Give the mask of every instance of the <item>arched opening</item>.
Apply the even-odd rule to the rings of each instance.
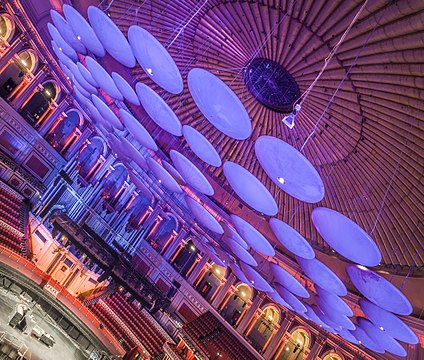
[[[0,74],[0,92],[2,97],[6,100],[13,96],[13,95],[19,88],[18,86],[24,82],[25,76],[33,71],[37,64],[37,57],[34,51],[30,49],[23,51],[12,59],[2,70]]]
[[[78,166],[77,168],[80,176],[78,181],[84,186],[88,185],[91,180],[94,179],[101,166],[100,159],[101,156],[104,155],[105,145],[101,138],[95,137],[84,147],[78,156],[77,160],[78,162]]]
[[[251,340],[252,344],[258,351],[262,350],[267,343],[270,338],[273,334],[275,327],[280,321],[280,312],[274,305],[269,305],[263,309],[262,315],[258,318],[248,334],[248,338]]]
[[[65,154],[78,138],[77,130],[78,126],[82,123],[82,116],[78,110],[74,109],[71,109],[65,112],[65,116],[60,118],[60,119],[52,128],[49,133],[46,137],[46,140],[57,150],[63,154]]]
[[[224,279],[226,275],[226,268],[220,266],[216,264],[213,264],[208,272],[205,273],[202,279],[198,284],[196,288],[202,297],[209,301],[210,301],[217,290],[220,287],[222,279]]]
[[[57,99],[59,93],[59,89],[57,87],[52,81],[47,81],[49,82],[44,83],[41,88],[37,89],[30,97],[22,107],[20,111],[21,115],[32,125],[41,122],[43,118],[47,115],[50,109],[50,105]]]
[[[310,344],[310,338],[309,334],[306,330],[302,328],[298,328],[293,332],[289,335],[289,339],[282,345],[278,354],[275,358],[277,360],[300,360],[304,358],[306,349],[308,349]]]
[[[10,42],[14,34],[15,30],[15,24],[13,19],[10,15],[6,14],[1,14],[0,17],[0,44],[3,44],[4,41]]]
[[[325,360],[344,360],[344,357],[337,353],[332,351],[331,351],[325,355],[322,359]]]
[[[230,296],[224,306],[222,307],[221,314],[227,322],[231,325],[236,325],[241,317],[245,311],[247,305],[251,299],[252,295],[252,288],[246,284],[242,283],[237,286],[236,291],[233,295]]]
[[[102,195],[105,200],[104,204],[107,211],[111,212],[114,210],[119,210],[124,206],[119,201],[126,189],[122,187],[127,180],[128,183],[128,172],[126,168],[123,164],[117,164],[113,166],[113,170],[103,181],[103,190]]]
[[[147,240],[152,246],[156,251],[161,252],[163,248],[168,241],[172,234],[177,228],[177,222],[175,218],[171,216],[167,218],[163,219],[155,229],[148,234]]]
[[[140,193],[136,198],[131,206],[129,210],[130,214],[126,228],[127,231],[135,230],[142,224],[143,220],[147,218],[146,213],[148,209],[151,202],[147,197]]]
[[[173,258],[171,263],[173,267],[177,270],[180,275],[186,278],[196,263],[196,259],[199,251],[194,244],[192,240],[189,240],[184,246],[183,248],[179,249]]]

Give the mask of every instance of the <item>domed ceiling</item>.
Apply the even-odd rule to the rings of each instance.
[[[166,93],[153,83],[138,66],[131,71],[137,80],[147,83],[165,97],[184,125],[192,126],[208,138],[224,160],[240,164],[257,176],[270,191],[279,205],[278,217],[304,235],[316,249],[331,254],[331,250],[313,227],[311,212],[314,207],[322,206],[337,210],[359,224],[376,242],[382,254],[382,268],[391,272],[422,276],[424,260],[423,239],[424,162],[423,158],[424,80],[424,2],[419,0],[391,2],[376,0],[368,3],[318,81],[305,99],[291,130],[282,121],[300,94],[304,94],[321,70],[330,51],[336,45],[364,2],[360,1],[270,1],[218,1],[170,0],[151,2],[114,0],[109,10],[111,17],[126,35],[130,26],[136,24],[148,30],[164,44],[178,65],[184,80],[184,90],[179,96]],[[286,141],[305,155],[318,171],[325,185],[325,196],[321,202],[312,205],[295,199],[279,189],[265,173],[255,157],[254,144],[260,135],[271,135]],[[246,140],[235,140],[223,134],[206,120],[193,101],[187,87],[187,74],[194,66],[206,69],[228,84],[244,104],[252,121],[252,135]],[[223,174],[222,168],[200,163],[203,168],[222,188],[232,192]],[[166,153],[173,147],[163,132],[155,138]],[[195,158],[181,140],[178,151]],[[252,89],[249,74],[261,85]]]

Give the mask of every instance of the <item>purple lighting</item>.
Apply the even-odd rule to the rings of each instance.
[[[297,312],[303,313],[307,312],[307,309],[299,299],[298,299],[289,291],[283,286],[277,283],[275,286],[276,290],[283,299]]]
[[[222,222],[222,225],[224,229],[224,234],[229,238],[235,241],[245,249],[247,250],[249,247],[249,246],[242,237],[238,234],[236,230],[235,230],[228,224],[224,222]]]
[[[88,69],[96,83],[109,95],[114,98],[121,101],[124,99],[122,95],[116,86],[113,80],[106,70],[95,60],[88,55],[85,59]]]
[[[252,130],[250,117],[239,98],[235,94],[224,82],[214,75],[204,69],[194,68],[188,73],[188,85],[191,95],[197,106],[210,123],[223,133],[235,139],[240,140],[247,139],[250,135]]]
[[[223,234],[224,232],[223,228],[215,218],[200,204],[195,200],[188,196],[186,196],[185,199],[188,206],[195,219],[196,219],[203,225],[207,228],[214,232],[218,234]]]
[[[157,179],[159,181],[160,179],[161,184],[169,190],[176,193],[181,193],[183,192],[181,188],[177,182],[175,180],[158,162],[153,159],[149,157],[147,159],[147,164],[149,168]]]
[[[268,281],[263,278],[258,272],[248,265],[241,262],[240,267],[243,272],[248,280],[248,284],[253,287],[260,291],[263,291],[269,293],[273,292],[275,290],[269,285]]]
[[[153,121],[159,126],[166,131],[173,135],[178,136],[182,136],[182,126],[180,121],[176,115],[173,111],[168,105],[156,92],[146,85],[141,83],[137,83],[136,87],[136,91],[140,101],[144,109]]]
[[[47,24],[48,30],[53,40],[57,45],[61,51],[71,59],[74,61],[78,61],[78,56],[74,49],[64,40],[56,28],[56,27],[49,23]]]
[[[138,143],[143,146],[150,150],[157,151],[158,148],[154,140],[150,134],[138,120],[131,114],[124,109],[120,109],[119,112],[122,120],[125,126],[129,132]]]
[[[182,92],[183,88],[183,81],[178,68],[171,56],[162,44],[151,34],[146,30],[138,26],[132,25],[128,31],[128,40],[134,55],[145,72],[154,82],[167,91],[173,94],[178,94]]]
[[[308,160],[297,150],[285,142],[272,136],[260,136],[255,143],[255,151],[257,159],[264,170],[270,178],[280,189],[299,200],[310,203],[315,203],[321,201],[324,196],[324,186],[320,176],[316,170]]]
[[[229,238],[227,238],[225,243],[228,247],[231,253],[238,259],[251,266],[257,266],[258,264],[257,262],[250,253],[239,244],[235,241]]]
[[[63,7],[64,14],[66,19],[77,39],[81,41],[87,49],[94,53],[97,56],[101,57],[105,56],[105,50],[103,46],[97,37],[94,31],[89,24],[79,12],[69,5],[65,4]]]
[[[207,139],[206,137],[192,127],[185,125],[182,129],[184,137],[193,152],[203,161],[213,166],[217,167],[221,166],[222,162],[219,155],[211,143]]]
[[[86,48],[80,40],[79,41],[73,32],[71,27],[62,15],[57,12],[57,11],[52,9],[50,12],[51,17],[54,24],[64,40],[77,52],[83,55],[86,55]]]
[[[128,171],[128,172],[131,180],[134,184],[149,201],[152,202],[154,198],[153,194],[151,192],[141,179],[131,170]]]
[[[109,122],[112,126],[119,130],[124,130],[124,127],[117,116],[115,114],[100,98],[95,95],[92,95],[92,99],[93,103],[97,109],[104,119],[105,120]]]
[[[381,260],[381,254],[376,244],[366,232],[353,221],[336,211],[322,207],[317,207],[312,212],[312,220],[317,230],[322,237],[333,249],[346,258],[357,263],[368,266],[375,266],[379,264]]]
[[[238,216],[231,213],[230,218],[232,223],[235,227],[237,231],[244,241],[255,250],[267,256],[275,256],[275,251],[267,239],[254,227],[246,221]]]
[[[280,266],[276,264],[272,263],[270,265],[271,271],[277,282],[284,287],[289,291],[294,294],[301,297],[305,298],[309,298],[310,296],[308,292],[301,283],[288,272]]]
[[[329,305],[324,301],[321,301],[321,300],[318,295],[315,299],[315,300],[318,306],[327,317],[330,320],[337,325],[350,330],[354,330],[355,326],[350,319],[343,314],[339,313],[336,311]]]
[[[305,240],[303,236],[290,226],[282,221],[276,218],[271,218],[269,221],[270,226],[274,234],[277,238],[280,243],[284,246],[291,252],[300,257],[307,259],[312,259],[315,257],[315,253],[313,249],[309,243]]]
[[[100,9],[94,6],[89,6],[87,13],[92,27],[99,40],[108,53],[119,62],[127,67],[132,68],[136,65],[136,61],[126,38],[112,20]]]
[[[177,170],[181,175],[187,184],[194,188],[196,190],[206,195],[211,196],[215,193],[211,185],[207,179],[203,174],[192,162],[179,152],[175,150],[171,150],[170,155],[171,159]]]
[[[134,90],[129,84],[122,76],[115,72],[114,71],[111,75],[114,82],[116,86],[124,98],[128,101],[135,105],[140,105],[140,103],[137,95]]]
[[[402,292],[387,280],[376,273],[362,266],[349,265],[346,269],[346,271],[355,287],[369,300],[380,307],[388,311],[403,315],[409,315],[412,311],[412,307],[409,301]]]
[[[335,273],[320,261],[316,259],[307,260],[296,256],[297,261],[306,275],[315,283],[326,290],[333,293],[337,295],[344,296],[347,294],[347,290],[344,284],[338,277]]]
[[[79,84],[81,86],[85,89],[88,93],[97,95],[98,93],[97,89],[87,81],[83,75],[81,73],[78,66],[71,62],[68,65],[69,70],[71,71],[76,80]]]
[[[353,316],[353,312],[351,308],[338,296],[322,288],[315,284],[315,288],[317,292],[319,301],[318,305],[321,307],[322,304],[324,308],[330,308],[334,311],[347,316]]]
[[[391,336],[397,339],[410,344],[417,344],[419,340],[416,334],[400,319],[395,315],[390,312],[385,310],[365,299],[360,299],[359,304],[361,308],[367,317],[379,328],[383,328],[384,331]]]
[[[99,86],[97,82],[94,79],[91,74],[85,66],[79,62],[77,62],[77,66],[81,74],[85,79],[88,83],[94,87],[98,88]]]
[[[223,168],[224,175],[231,186],[240,198],[250,206],[258,211],[271,216],[277,214],[278,210],[278,206],[273,197],[266,187],[251,173],[243,167],[233,162],[224,162]]]
[[[377,327],[368,320],[363,318],[357,318],[358,324],[366,333],[373,342],[385,350],[398,356],[402,356],[403,357],[407,355],[406,351],[399,343],[386,333]]]

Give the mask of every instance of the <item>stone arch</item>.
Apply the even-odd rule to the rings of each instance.
[[[10,14],[6,13],[2,13],[1,15],[0,13],[0,42],[5,41],[10,42],[14,35],[16,27],[15,22],[13,18]]]
[[[341,353],[331,350],[329,351],[328,351],[321,356],[322,360],[345,360],[345,358]]]
[[[262,351],[267,344],[274,333],[274,330],[280,321],[281,317],[280,310],[278,306],[272,303],[267,303],[260,312],[262,312],[253,325],[247,335],[250,340],[252,344],[258,351]]]
[[[253,291],[252,287],[247,284],[239,281],[235,288],[234,293],[230,292],[224,302],[221,306],[221,314],[227,322],[231,325],[236,325],[241,319],[247,309],[248,305],[251,301],[253,295]]]
[[[98,136],[94,136],[81,150],[77,157],[78,166],[77,167],[80,177],[88,181],[93,178],[96,174],[100,167],[100,158],[105,156],[107,150],[107,146],[103,139]]]
[[[78,138],[76,131],[78,128],[82,127],[84,121],[84,117],[78,109],[72,108],[67,109],[62,116],[60,116],[56,122],[52,127],[46,138],[52,146],[62,153],[66,153],[66,152]]]
[[[38,57],[33,49],[28,48],[23,50],[14,56],[0,71],[0,95],[5,99],[10,99],[26,84],[31,80],[27,77],[28,74],[33,72],[38,64]]]
[[[61,90],[57,83],[54,80],[48,79],[37,88],[24,103],[19,111],[24,118],[32,125],[39,123],[52,111],[51,105],[56,102],[59,96]]]
[[[311,344],[311,334],[309,330],[305,327],[301,326],[294,326],[290,332],[285,334],[282,341],[278,352],[274,359],[277,360],[301,360],[309,353],[309,349]]]

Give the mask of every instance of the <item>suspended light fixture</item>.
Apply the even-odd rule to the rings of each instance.
[[[316,77],[312,83],[307,89],[300,97],[297,101],[301,101],[295,105],[292,113],[282,118],[283,123],[287,125],[291,130],[294,126],[294,122],[296,115],[301,109],[303,103],[319,79],[342,43],[366,6],[369,0],[365,0],[364,4],[360,8],[354,18],[351,22],[348,27],[345,31],[340,39],[330,52],[328,56],[325,58],[323,67]]]
[[[300,104],[296,104],[292,113],[289,114],[282,118],[283,123],[286,124],[291,130],[294,126],[294,123],[296,114],[301,110],[301,106]]]

